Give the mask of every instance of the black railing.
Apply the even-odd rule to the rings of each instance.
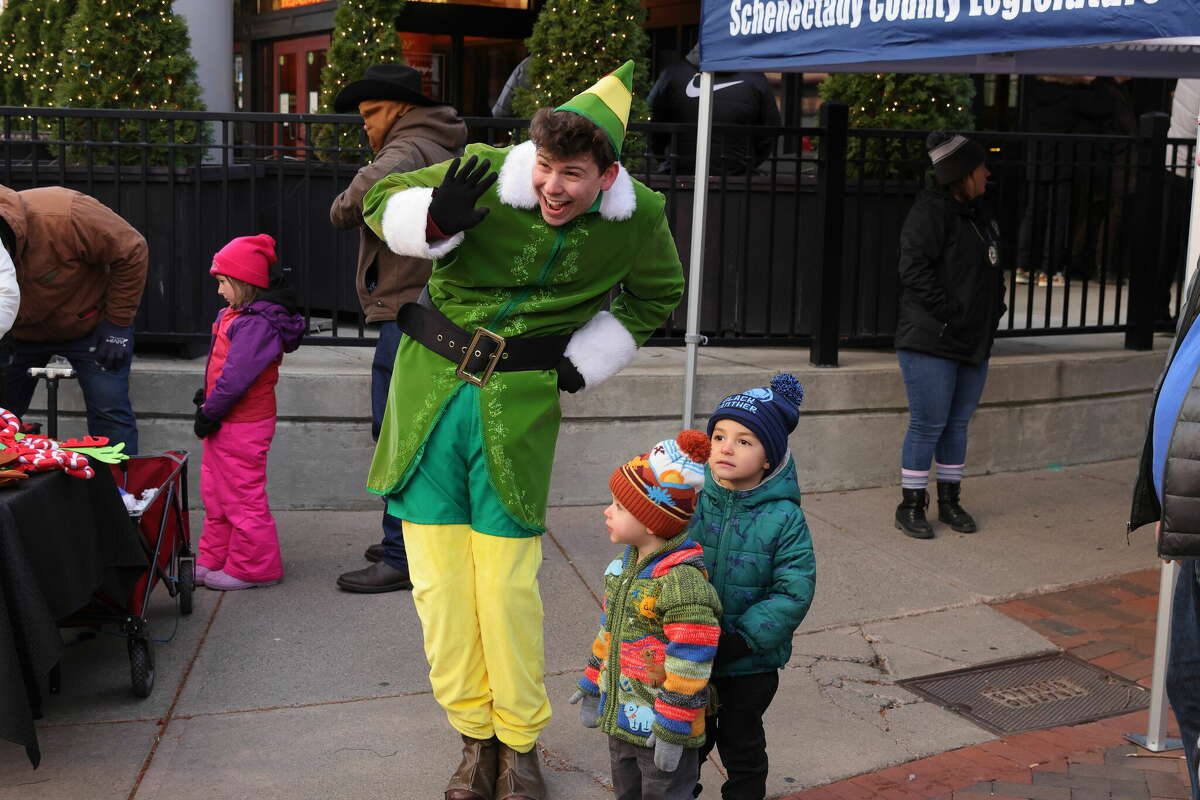
[[[0,183],[16,189],[59,184],[91,194],[121,214],[148,238],[152,270],[137,324],[140,340],[204,345],[219,302],[207,272],[210,256],[234,235],[272,233],[310,323],[309,343],[370,344],[374,333],[364,324],[354,287],[357,233],[331,227],[328,206],[369,156],[357,116],[0,108]],[[838,346],[889,344],[896,318],[898,234],[927,169],[923,131],[845,130],[828,107],[818,128],[715,126],[700,328],[712,344],[814,344],[814,362],[836,364]],[[1165,139],[1165,127],[1148,121],[1137,137],[973,133],[988,149],[993,178],[988,192],[1001,224],[1003,263],[1009,267],[1008,311],[1000,335],[1126,331],[1129,347],[1147,347],[1155,323],[1167,324],[1178,310],[1194,142]],[[634,175],[667,196],[667,212],[686,268],[691,227],[695,125],[633,124],[624,162]],[[502,144],[523,138],[526,120],[467,119],[473,140]],[[653,339],[658,344],[680,344],[686,323],[682,304]]]

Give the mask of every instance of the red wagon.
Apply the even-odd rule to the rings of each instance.
[[[149,600],[158,581],[164,582],[170,595],[176,598],[180,615],[189,615],[192,611],[192,597],[194,589],[194,556],[191,546],[187,491],[187,467],[188,455],[186,451],[168,451],[161,454],[132,456],[127,460],[110,466],[116,486],[139,498],[148,489],[156,490],[154,497],[144,508],[130,513],[131,519],[141,535],[141,543],[146,553],[148,566],[125,597],[113,597],[100,592],[94,595],[87,607],[61,622],[61,626],[117,624],[127,639],[133,693],[140,698],[151,694],[155,678],[154,655],[148,613]]]

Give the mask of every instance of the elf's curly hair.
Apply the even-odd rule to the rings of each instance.
[[[592,157],[601,172],[618,160],[606,133],[599,127],[583,116],[571,111],[557,111],[545,106],[537,110],[531,120],[530,135],[538,149],[557,159],[571,159],[585,154]]]

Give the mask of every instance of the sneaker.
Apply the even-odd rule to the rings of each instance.
[[[196,563],[194,566],[194,580],[193,585],[198,587],[204,585],[206,576],[214,571],[209,568]]]
[[[1060,287],[1065,285],[1065,279],[1062,273],[1056,273],[1050,278],[1044,273],[1038,273],[1037,284],[1040,287],[1045,287],[1052,283],[1056,287]]]
[[[271,586],[280,583],[279,579],[258,582],[244,581],[229,575],[219,570],[209,572],[206,576],[204,584],[207,588],[220,591],[230,591]]]
[[[1015,272],[1015,277],[1014,279],[1017,284],[1030,284],[1030,272],[1026,269],[1017,268]]]

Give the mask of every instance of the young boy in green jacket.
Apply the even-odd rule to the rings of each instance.
[[[690,800],[700,762],[697,754],[705,739],[705,709],[708,704],[708,679],[719,636],[720,603],[707,577],[700,548],[684,532],[702,483],[710,443],[701,431],[690,430],[660,443],[616,470],[609,479],[613,502],[604,512],[611,542],[626,545],[625,554],[607,567],[601,627],[571,703],[581,703],[580,720],[585,727],[599,727],[608,735],[612,776],[616,800]]]
[[[801,505],[795,466],[786,441],[796,425],[804,390],[794,376],[786,374],[774,377],[769,386],[750,389],[723,399],[708,421],[711,448],[705,485],[687,533],[703,547],[705,563],[710,564],[710,577],[724,609],[712,680],[718,701],[717,716],[710,721],[710,736],[699,755],[701,765],[715,744],[729,777],[722,787],[723,800],[761,800],[765,795],[768,763],[762,718],[778,687],[778,671],[790,659],[792,635],[809,610],[815,587],[815,560],[809,531]]]

